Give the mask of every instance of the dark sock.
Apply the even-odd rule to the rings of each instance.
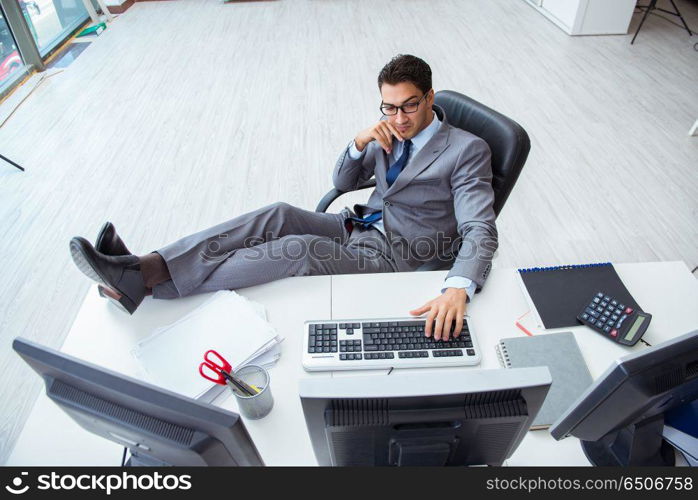
[[[155,252],[153,252],[146,255],[139,257],[140,269],[146,288],[152,288],[156,285],[171,279],[170,273],[164,260],[161,255]]]

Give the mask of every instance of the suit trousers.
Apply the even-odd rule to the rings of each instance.
[[[167,299],[220,290],[244,288],[292,276],[393,272],[399,270],[384,234],[375,229],[363,230],[357,227],[350,231],[345,224],[346,219],[354,215],[348,208],[337,214],[312,212],[282,202],[272,204],[178,240],[158,250],[167,265],[171,279],[153,287],[153,298]]]

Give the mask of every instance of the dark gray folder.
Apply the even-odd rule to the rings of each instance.
[[[579,323],[576,318],[597,292],[602,292],[609,295],[635,309],[641,309],[625,286],[611,263],[575,265],[542,268],[524,269],[519,270],[520,275],[530,299],[538,314],[545,329],[551,329],[577,326]]]
[[[507,368],[515,368],[541,366],[547,366],[551,374],[552,384],[544,403],[534,421],[531,430],[548,428],[565,410],[567,410],[592,383],[592,378],[574,336],[570,331],[550,334],[543,334],[531,337],[521,337],[501,339],[497,347],[498,355],[503,366]]]

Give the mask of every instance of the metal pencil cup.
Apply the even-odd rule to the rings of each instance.
[[[233,392],[237,400],[240,413],[245,417],[249,419],[260,419],[264,417],[272,410],[274,402],[269,384],[270,378],[267,370],[262,367],[255,365],[248,365],[234,372],[236,376],[249,385],[253,385],[260,389],[259,393],[253,396],[243,396],[234,391]]]

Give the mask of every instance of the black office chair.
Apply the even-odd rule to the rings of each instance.
[[[434,102],[444,109],[449,124],[467,131],[485,140],[489,145],[492,156],[491,162],[493,175],[492,184],[494,192],[494,211],[498,216],[517,180],[527,158],[530,148],[530,140],[525,130],[515,121],[464,95],[450,90],[436,92]],[[325,212],[331,203],[346,192],[333,188],[322,199],[316,208],[316,212]],[[420,265],[419,271],[449,269],[452,265],[455,255],[449,260],[440,259]],[[357,186],[356,190],[360,190],[375,187],[376,183],[375,179],[371,179]]]

